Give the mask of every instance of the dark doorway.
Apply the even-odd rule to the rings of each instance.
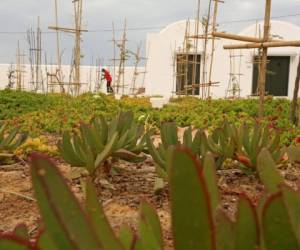
[[[290,62],[290,57],[288,56],[269,56],[268,59],[267,71],[266,86],[266,95],[281,96],[288,96],[288,84],[289,80]],[[258,91],[258,64],[255,64],[254,66],[253,75],[252,95],[257,95]],[[257,60],[258,58],[254,59]]]
[[[186,90],[185,85],[190,85],[191,87],[193,80],[193,74],[195,74],[195,84],[200,84],[200,79],[201,59],[201,55],[199,54],[177,54],[176,63],[176,70],[177,74],[176,81],[176,92],[184,95]],[[194,89],[194,95],[199,95],[200,91],[200,87],[198,87]],[[193,92],[192,88],[187,88],[187,94],[189,95],[193,95]],[[194,66],[192,65],[196,65],[196,67]],[[193,63],[196,62],[196,64]]]

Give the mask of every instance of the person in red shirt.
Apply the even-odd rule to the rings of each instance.
[[[105,79],[107,83],[107,93],[112,93],[114,92],[112,87],[111,86],[112,81],[112,77],[109,71],[105,69],[102,69],[102,80]]]

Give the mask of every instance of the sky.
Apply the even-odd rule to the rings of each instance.
[[[147,32],[158,32],[164,27],[174,22],[196,16],[197,0],[184,0],[184,1],[172,0],[83,0],[83,22],[84,28],[90,31],[82,36],[82,63],[86,65],[93,64],[97,58],[101,58],[103,64],[109,65],[113,56],[112,32],[111,30],[113,21],[117,30],[121,30],[123,26],[124,20],[126,17],[129,29],[128,34],[128,46],[130,50],[135,50],[138,44],[142,42],[143,46],[143,53],[145,53],[145,44]],[[41,28],[44,33],[42,38],[43,58],[47,55],[48,63],[55,63],[56,59],[56,38],[55,33],[49,32],[48,26],[54,25],[54,0],[1,0],[0,7],[0,63],[14,63],[18,39],[22,48],[28,56],[28,44],[26,41],[26,31],[31,28],[36,28],[37,24],[37,17],[40,16],[41,22]],[[264,7],[265,1],[261,0],[225,0],[225,4],[220,4],[218,19],[221,31],[239,32],[256,21],[254,19],[262,19],[264,15]],[[272,16],[295,24],[300,25],[300,0],[273,0],[272,9]],[[63,27],[74,27],[73,9],[72,0],[58,0],[59,10],[59,25]],[[63,64],[70,64],[74,38],[72,34],[60,34]],[[203,16],[207,12],[208,0],[201,0],[201,12]],[[121,37],[122,31],[117,31],[116,36]],[[282,17],[290,15],[289,17]]]

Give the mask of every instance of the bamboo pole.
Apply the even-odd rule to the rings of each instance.
[[[267,65],[268,47],[264,47],[262,51],[262,56],[261,60],[259,76],[258,81],[260,98],[259,105],[259,118],[263,118],[264,112],[264,105],[265,91],[266,77]],[[263,39],[265,43],[269,40],[270,28],[271,5],[271,0],[266,0],[265,14],[264,23],[264,35]]]
[[[212,0],[209,0],[209,2],[207,18],[205,25],[204,36],[204,48],[203,57],[202,74],[202,84],[203,84],[208,81],[206,79],[207,63],[207,55],[208,39],[209,25],[210,27],[211,10]],[[204,98],[206,98],[208,94],[208,86],[204,86],[203,88],[204,94]]]
[[[116,73],[116,52],[117,54],[116,49],[116,40],[115,27],[114,22],[112,22],[112,26],[113,38],[112,37],[113,45],[113,73],[114,71],[113,75],[114,73],[113,89],[115,89]]]
[[[194,42],[194,47],[195,53],[193,55],[193,62],[192,79],[192,85],[196,84],[196,77],[197,63],[198,45],[198,40],[197,38]],[[198,0],[197,12],[196,17],[195,31],[195,35],[199,35],[199,30],[200,16],[200,12],[201,0]],[[195,89],[192,89],[192,95],[196,94],[195,93]]]
[[[248,42],[261,43],[265,41],[262,39],[257,38],[253,37],[238,35],[232,34],[221,32],[215,32],[215,31],[211,34],[215,37],[227,39],[241,41]]]
[[[215,51],[215,38],[213,35],[212,39],[211,56],[210,64],[209,75],[209,84],[212,80],[212,77],[213,63]],[[215,1],[214,6],[213,20],[212,25],[212,31],[215,32],[216,32],[217,28],[217,19],[218,7],[219,1],[217,0],[213,0]],[[208,98],[210,95],[210,87],[212,86],[209,86],[208,89]]]
[[[230,50],[231,49],[249,49],[262,48],[281,47],[300,47],[300,40],[296,41],[290,41],[272,42],[254,43],[241,44],[231,45],[226,45],[222,48]]]
[[[291,106],[291,120],[294,125],[298,125],[299,119],[298,96],[299,89],[300,77],[300,59],[299,57],[299,61],[297,69],[297,74],[295,82],[295,86],[294,90],[293,99]],[[298,113],[297,111],[298,109]],[[298,119],[298,122],[297,121]]]

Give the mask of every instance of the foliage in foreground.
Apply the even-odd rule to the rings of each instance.
[[[215,168],[213,158],[209,154],[205,156],[204,167],[202,167],[198,158],[194,156],[186,149],[176,148],[168,160],[169,177],[171,201],[171,211],[174,248],[178,250],[243,249],[253,250],[258,249],[274,250],[285,249],[300,249],[300,219],[299,214],[300,194],[283,185],[276,171],[271,156],[267,151],[263,150],[258,159],[258,163],[261,167],[266,187],[270,193],[265,195],[257,208],[244,194],[240,198],[235,221],[231,221],[219,208],[219,197],[216,183]],[[161,227],[157,214],[153,208],[146,202],[142,202],[137,235],[126,226],[121,228],[119,235],[114,234],[99,204],[93,187],[89,181],[87,182],[86,195],[86,207],[82,209],[54,164],[50,160],[34,154],[31,165],[33,185],[40,210],[46,229],[35,241],[28,242],[28,236],[24,230],[17,229],[13,235],[1,235],[0,249],[12,250],[37,249],[65,250],[72,249],[90,249],[127,250],[131,249],[144,250],[163,250],[163,239]]]
[[[143,125],[134,121],[134,116],[132,112],[124,112],[119,114],[110,121],[108,121],[102,116],[95,118],[94,119],[91,125],[81,124],[79,131],[79,134],[71,134],[67,132],[64,133],[62,141],[58,145],[60,153],[64,160],[75,167],[85,167],[92,176],[98,168],[103,167],[104,164],[108,165],[108,158],[115,158],[137,163],[145,160],[145,157],[140,155],[144,150],[146,142],[145,138],[148,133],[146,133]]]

